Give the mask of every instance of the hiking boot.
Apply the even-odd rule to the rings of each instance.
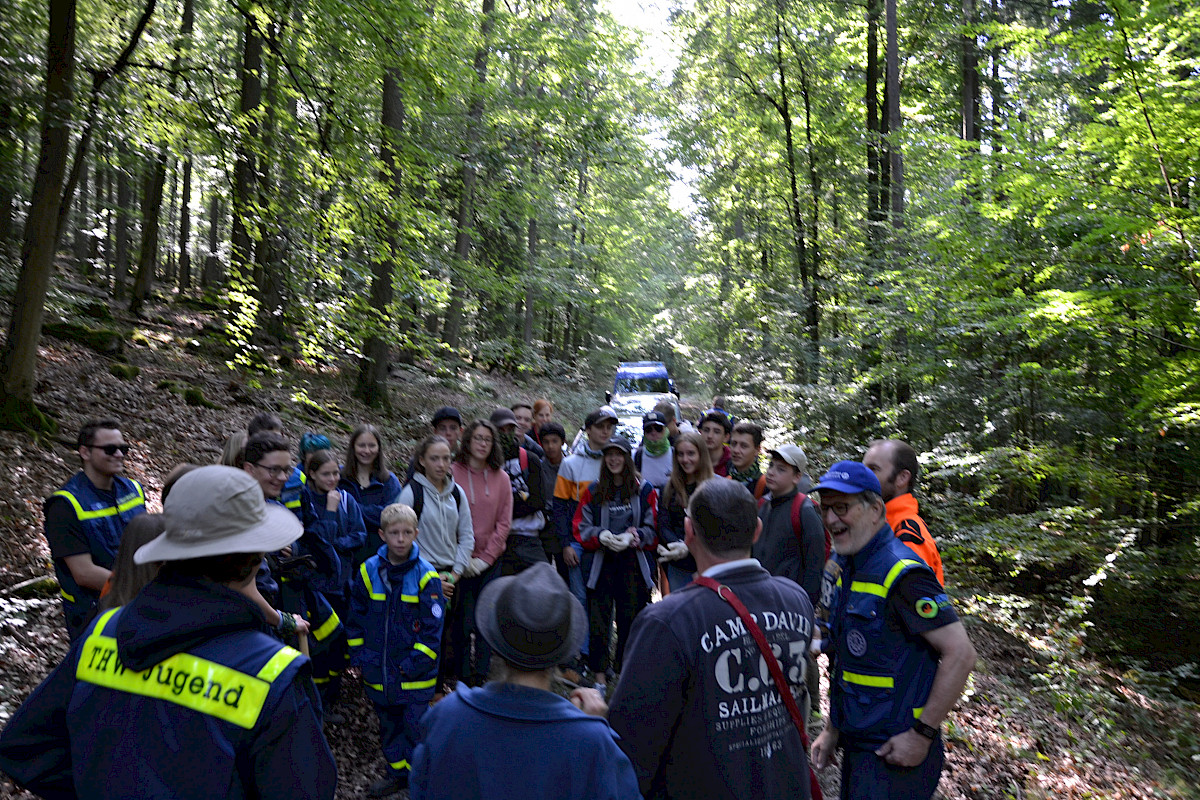
[[[368,796],[373,797],[386,797],[399,792],[408,787],[408,777],[407,773],[391,773],[376,781],[371,784],[368,789]]]

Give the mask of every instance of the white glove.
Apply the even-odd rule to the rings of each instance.
[[[675,541],[668,544],[667,547],[670,552],[670,559],[672,561],[681,559],[685,557],[689,554],[689,550],[685,542],[681,541]]]
[[[810,642],[809,649],[810,654],[815,657],[821,655],[822,644],[821,646],[822,641],[819,636],[814,635]]]
[[[664,544],[660,544],[656,547],[656,551],[659,557],[657,562],[662,563],[672,560],[669,556],[670,551]]]
[[[489,569],[491,565],[482,558],[472,557],[468,563],[463,573],[464,577],[476,577]]]
[[[601,540],[605,547],[614,552],[619,552],[623,551],[629,547],[629,542],[627,538],[627,534],[621,534],[617,535],[605,530],[601,535]],[[607,532],[607,537],[603,536]]]
[[[633,546],[636,542],[640,544],[640,538],[637,534],[627,531],[614,537],[623,544],[621,550],[627,549],[628,547]]]

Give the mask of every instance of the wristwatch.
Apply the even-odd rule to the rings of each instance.
[[[932,741],[936,738],[939,732],[938,728],[929,725],[923,722],[919,719],[915,719],[911,728],[920,735]]]

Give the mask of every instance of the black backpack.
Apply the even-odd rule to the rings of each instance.
[[[419,482],[414,480],[409,484],[412,490],[413,496],[413,500],[412,507],[419,521],[424,506],[425,490],[423,485]],[[461,509],[462,500],[460,487],[455,483],[453,490],[453,495],[457,509]]]

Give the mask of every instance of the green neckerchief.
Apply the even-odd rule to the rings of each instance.
[[[670,443],[668,438],[664,436],[661,440],[655,442],[648,439],[644,439],[642,445],[645,451],[652,457],[659,457],[667,453],[670,447]]]
[[[728,477],[737,482],[748,484],[752,481],[756,481],[763,475],[756,460],[751,463],[750,467],[744,471],[740,471],[735,468],[731,462],[729,468]]]

